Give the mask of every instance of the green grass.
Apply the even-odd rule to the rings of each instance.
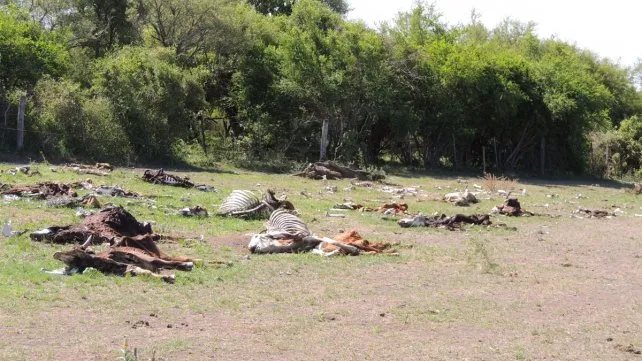
[[[27,184],[44,181],[73,182],[91,178],[95,185],[118,185],[149,197],[145,200],[101,197],[101,203],[122,205],[140,221],[151,221],[155,232],[179,237],[178,243],[160,245],[170,253],[186,255],[203,261],[191,272],[177,272],[177,282],[173,287],[145,277],[131,278],[106,277],[97,273],[60,277],[40,273],[41,268],[54,269],[64,266],[50,256],[56,251],[66,249],[71,246],[32,243],[27,235],[0,240],[0,278],[4,280],[0,286],[0,308],[7,310],[15,308],[26,309],[75,297],[92,297],[88,289],[120,288],[125,292],[136,289],[162,289],[170,295],[167,299],[181,299],[181,290],[249,284],[259,278],[277,277],[281,272],[320,273],[335,278],[345,272],[367,272],[383,264],[413,262],[432,262],[436,257],[467,262],[474,270],[493,274],[500,273],[503,266],[493,259],[492,251],[482,238],[488,233],[498,237],[511,234],[511,230],[468,227],[467,231],[471,236],[467,252],[451,251],[447,248],[436,248],[417,241],[423,234],[447,236],[450,231],[430,229],[401,229],[392,221],[382,221],[379,214],[348,211],[345,219],[329,219],[324,214],[334,205],[348,199],[370,206],[393,200],[391,194],[357,187],[350,191],[342,191],[351,185],[347,180],[329,182],[338,187],[339,193],[326,193],[321,182],[284,175],[235,170],[222,172],[171,172],[190,177],[195,183],[207,183],[221,190],[217,194],[144,183],[140,178],[141,169],[117,169],[106,177],[79,175],[55,166],[32,164],[43,175],[35,176],[0,174],[0,184]],[[288,195],[312,230],[330,237],[340,229],[356,228],[370,241],[397,241],[402,256],[321,258],[313,254],[252,256],[250,261],[243,260],[245,250],[207,241],[213,237],[258,232],[263,228],[263,220],[249,220],[216,217],[200,218],[184,218],[176,215],[176,211],[184,206],[201,205],[214,213],[218,204],[234,189],[266,190],[270,188]],[[635,212],[631,195],[620,189],[579,185],[564,187],[525,184],[530,196],[521,198],[524,207],[537,213],[543,213],[547,202],[551,213],[567,214],[578,206],[574,202],[581,201],[582,205],[606,208],[616,203],[631,213]],[[411,212],[434,213],[487,213],[493,205],[503,203],[500,196],[466,208],[459,208],[434,200],[444,193],[465,187],[454,178],[440,178],[392,176],[388,181],[409,186],[418,186],[429,194],[420,201],[412,197],[397,201],[409,203]],[[0,222],[11,219],[14,229],[36,230],[51,225],[61,225],[79,222],[74,209],[47,208],[41,201],[25,199],[10,201],[0,200]],[[550,223],[556,219],[538,217],[512,218],[498,217],[493,220],[518,227],[531,222]],[[214,302],[215,307],[241,308],[243,302],[221,297]],[[118,296],[111,299],[107,295],[107,302],[120,303]],[[471,190],[473,183],[481,184],[479,179],[468,179]],[[572,197],[581,192],[587,198],[579,200]],[[12,168],[10,164],[0,164],[0,169]],[[547,198],[552,193],[561,195],[557,198]],[[256,301],[251,297],[245,302],[252,304]],[[79,189],[80,195],[90,192]],[[197,241],[203,235],[205,242]],[[309,199],[302,192],[313,196]]]

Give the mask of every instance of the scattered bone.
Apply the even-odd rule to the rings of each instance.
[[[370,188],[374,188],[375,186],[376,185],[372,182],[368,181],[363,181],[359,182],[355,181],[353,181],[350,183],[354,186],[359,187]]]
[[[520,202],[515,198],[510,198],[505,201],[503,205],[495,207],[491,210],[491,214],[500,214],[510,216],[532,216],[536,214],[525,210],[521,208]]]
[[[337,218],[344,218],[347,216],[344,214],[332,213],[326,212],[326,217]]]
[[[211,186],[203,184],[199,184],[201,185],[196,185],[194,188],[200,191],[205,192],[218,192],[219,190]]]
[[[92,215],[96,212],[92,211],[88,211],[83,208],[78,208],[76,211],[75,216],[79,217],[80,218],[84,218],[88,216]]]
[[[388,215],[392,215],[407,214],[408,206],[406,203],[387,203],[375,208],[366,207],[360,204],[355,203],[350,201],[342,204],[338,204],[333,207],[333,209],[342,210],[357,210],[361,212],[375,212],[382,213]]]
[[[139,193],[128,191],[118,186],[112,186],[102,185],[98,188],[96,188],[95,193],[102,195],[110,196],[115,197],[136,198],[140,198],[141,196]]]
[[[14,176],[20,173],[26,175],[30,177],[36,175],[41,175],[41,174],[37,169],[33,169],[29,166],[17,166],[19,167],[12,168],[7,170],[6,172]]]
[[[186,207],[178,211],[178,214],[182,216],[190,217],[194,216],[201,217],[207,217],[208,213],[206,209],[202,207],[197,205],[198,206],[190,207]]]
[[[350,201],[341,204],[337,204],[333,206],[333,210],[334,209],[340,210],[338,209],[345,210],[357,210],[363,208],[364,208],[364,206],[360,204],[358,204]]]
[[[435,227],[446,228],[450,230],[461,229],[463,224],[484,225],[488,226],[492,224],[488,215],[471,215],[469,216],[458,214],[453,217],[449,217],[443,214],[428,217],[421,215],[409,218],[405,218],[398,221],[398,223],[402,228],[415,227]]]
[[[336,185],[334,186],[327,186],[323,189],[329,193],[336,193],[338,191],[338,187]]]
[[[510,193],[509,191],[505,191],[505,190],[500,189],[496,191],[498,195],[502,196],[507,197],[511,194]]]
[[[85,181],[81,181],[75,182],[70,184],[71,187],[83,189],[90,190],[94,188],[93,180],[91,179],[86,179]]]

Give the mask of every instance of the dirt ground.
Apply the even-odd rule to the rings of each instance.
[[[176,307],[160,310],[149,300],[163,295],[150,295],[121,308],[101,307],[99,293],[87,296],[85,307],[69,307],[59,304],[23,314],[1,314],[2,343],[14,354],[3,354],[9,358],[68,360],[104,360],[104,355],[120,347],[125,337],[130,345],[143,351],[155,348],[175,355],[170,359],[232,359],[255,360],[271,359],[294,360],[308,359],[331,360],[401,359],[410,360],[628,360],[640,358],[637,346],[642,340],[642,276],[640,238],[640,222],[613,220],[572,220],[552,223],[541,240],[536,234],[540,226],[533,226],[491,241],[496,262],[511,266],[504,274],[470,272],[469,265],[456,262],[449,255],[437,255],[432,263],[408,261],[374,266],[368,272],[356,274],[349,272],[322,276],[321,281],[310,267],[271,279],[258,279],[233,289],[224,286],[190,290],[186,297],[196,299],[223,292],[240,299],[238,308],[202,311]],[[414,241],[440,247],[465,248],[463,234],[416,235]],[[281,305],[272,296],[258,302],[244,302],[243,293],[256,293],[255,287],[266,288],[285,299]],[[229,238],[229,246],[240,248],[242,243],[237,236]],[[326,281],[335,284],[329,296]]]
[[[114,360],[123,355],[121,349],[135,350],[141,360],[313,360],[642,360],[642,218],[631,216],[608,219],[576,219],[567,215],[558,218],[540,217],[517,221],[494,217],[517,227],[517,231],[474,228],[461,232],[426,229],[407,230],[364,224],[359,227],[361,234],[376,235],[376,239],[397,242],[401,256],[378,256],[326,258],[310,255],[250,255],[245,249],[249,232],[235,232],[205,238],[212,249],[221,249],[235,261],[229,270],[222,271],[219,279],[172,285],[155,282],[121,280],[105,283],[51,281],[52,293],[48,299],[44,290],[37,294],[44,302],[29,300],[29,292],[15,298],[14,304],[0,307],[0,360]],[[311,225],[313,230],[330,232],[354,226],[354,219],[324,219]]]

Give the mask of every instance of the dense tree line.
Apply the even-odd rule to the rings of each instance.
[[[474,13],[467,24],[452,26],[444,21],[433,6],[422,3],[376,30],[344,17],[350,6],[345,0],[240,1],[224,0],[76,0],[0,1],[0,147],[7,150],[14,146],[16,105],[20,95],[28,98],[26,150],[54,157],[105,160],[125,162],[174,159],[186,156],[185,149],[198,149],[211,158],[234,157],[306,160],[318,159],[323,122],[328,124],[327,157],[362,166],[389,162],[420,167],[482,167],[485,158],[488,169],[554,170],[619,175],[637,172],[642,165],[642,95],[635,87],[642,79],[642,66],[629,69],[557,39],[539,39],[532,24],[506,20],[493,29],[486,28]]]

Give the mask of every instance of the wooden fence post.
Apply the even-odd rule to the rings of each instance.
[[[327,139],[328,137],[328,132],[329,122],[327,118],[325,118],[324,120],[323,118],[322,131],[320,147],[320,159],[318,160],[322,161],[326,160],[327,145],[328,143]]]
[[[21,95],[18,109],[17,124],[17,150],[22,150],[24,143],[24,119],[26,103],[26,97]]]

